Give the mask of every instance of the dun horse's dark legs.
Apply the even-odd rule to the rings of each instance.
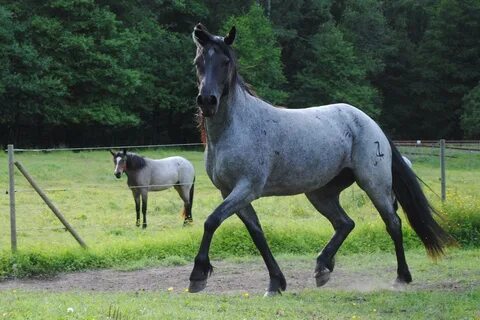
[[[329,280],[330,274],[334,268],[334,257],[342,243],[353,229],[355,225],[353,221],[348,216],[340,205],[339,200],[339,194],[330,194],[319,190],[319,191],[306,194],[309,200],[319,212],[323,214],[331,223],[334,228],[335,232],[331,239],[321,252],[317,258],[317,264],[315,270],[315,275],[317,286],[322,286]]]
[[[148,198],[147,193],[142,193],[142,206],[143,222],[142,227],[144,230],[147,226],[146,213],[147,215],[147,200]]]
[[[136,226],[139,227],[140,225],[140,194],[138,194],[134,193],[135,206],[136,214]]]
[[[245,225],[253,241],[260,252],[268,269],[270,277],[270,282],[266,294],[267,296],[276,294],[286,289],[286,282],[285,278],[273,256],[266,240],[260,223],[257,215],[252,205],[250,205],[236,213]]]
[[[185,213],[184,221],[183,225],[185,226],[192,222],[193,222],[192,213],[193,191],[194,190],[190,190],[189,194],[184,190],[184,186],[175,185],[174,187],[177,192],[183,201],[184,203],[184,215]],[[192,183],[191,189],[195,188],[194,187]]]
[[[186,225],[192,222],[193,222],[192,213],[192,204],[190,203],[185,203],[184,205],[184,209],[186,214],[185,215],[184,225]]]

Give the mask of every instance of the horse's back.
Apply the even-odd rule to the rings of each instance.
[[[150,159],[150,185],[156,186],[149,189],[153,191],[163,190],[177,184],[191,183],[193,181],[195,173],[194,168],[190,161],[180,156],[174,156],[161,159]]]
[[[345,168],[352,168],[357,137],[365,131],[364,127],[372,125],[373,121],[365,114],[356,108],[346,104],[338,104],[299,109],[279,109],[263,104],[259,116],[258,128],[252,125],[254,131],[258,132],[255,138],[257,144],[248,147],[255,162],[259,163],[256,176],[261,176],[266,173],[263,195],[270,195],[293,194],[311,191],[329,182]],[[247,148],[243,146],[241,151],[245,153]]]
[[[364,185],[376,180],[374,176],[391,174],[391,151],[388,139],[378,125],[369,116],[359,109],[347,104],[334,104],[301,109],[278,109],[274,111],[287,118],[289,123],[286,127],[286,136],[281,142],[283,147],[282,152],[288,152],[290,159],[285,159],[292,176],[302,177],[298,184],[302,184],[306,181],[311,181],[310,185],[323,185],[335,177],[345,168],[352,169],[358,181]],[[293,180],[283,183],[295,184]]]

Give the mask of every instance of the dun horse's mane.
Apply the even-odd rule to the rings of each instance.
[[[127,155],[126,162],[127,160],[127,168],[133,170],[137,170],[141,169],[146,166],[146,163],[145,158],[134,153],[130,153],[130,151]]]

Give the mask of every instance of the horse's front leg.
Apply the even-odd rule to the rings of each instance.
[[[252,205],[250,203],[248,206],[236,213],[245,225],[253,241],[260,252],[269,272],[270,278],[270,283],[264,296],[273,296],[286,289],[286,280],[271,252],[256,213]]]
[[[140,193],[135,191],[132,191],[135,203],[136,217],[136,226],[139,227],[140,225]]]
[[[190,281],[189,292],[198,292],[202,290],[206,287],[208,276],[212,273],[213,269],[209,259],[209,250],[213,235],[216,230],[224,220],[236,212],[250,204],[255,198],[255,196],[249,183],[240,183],[233,190],[224,200],[221,205],[217,207],[211,215],[210,214],[204,224],[204,232],[199,250],[195,260],[193,269],[189,279]]]
[[[147,226],[147,222],[146,217],[147,211],[148,193],[146,190],[142,190],[142,195],[141,193],[142,199],[142,206],[143,222],[142,227],[144,230]]]

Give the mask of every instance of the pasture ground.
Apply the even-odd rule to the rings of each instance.
[[[16,154],[16,159],[23,164],[89,246],[89,251],[83,252],[17,170],[16,174],[17,229],[19,256],[13,257],[9,254],[10,240],[8,194],[0,195],[0,278],[12,276],[21,277],[65,271],[118,267],[130,268],[154,266],[164,262],[190,262],[198,248],[205,219],[221,201],[219,193],[213,186],[205,173],[202,148],[175,149],[173,148],[133,150],[154,159],[180,154],[193,162],[197,173],[193,211],[194,224],[188,228],[182,228],[182,202],[173,189],[150,194],[147,218],[149,225],[146,231],[135,227],[134,203],[124,177],[120,180],[114,179],[112,158],[108,151],[66,152],[25,152]],[[289,197],[274,197],[258,199],[254,204],[274,254],[315,254],[332,235],[332,228],[329,222],[315,210],[303,195]],[[458,236],[464,245],[475,246],[480,244],[480,220],[478,216],[480,184],[480,153],[447,152],[447,202],[443,206],[435,194],[425,188],[428,197],[452,222],[450,230]],[[369,252],[392,249],[392,243],[378,214],[364,192],[355,185],[342,193],[342,205],[356,223],[356,227],[342,247],[347,252]],[[233,256],[249,256],[257,252],[239,219],[234,216],[223,224],[213,240],[212,258],[217,260]],[[438,194],[440,189],[438,158],[434,149],[414,148],[413,151],[403,150],[412,160],[416,173]],[[406,248],[414,248],[422,245],[404,222],[404,234]],[[6,155],[0,153],[0,161],[6,164],[0,167],[0,186],[8,190]]]
[[[338,255],[336,268],[329,283],[323,288],[315,288],[313,276],[314,257],[282,256],[278,259],[287,279],[288,287],[284,295],[269,299],[261,297],[269,279],[261,258],[229,259],[214,262],[216,268],[205,291],[199,294],[190,294],[185,292],[191,265],[149,268],[132,271],[104,270],[62,274],[46,279],[11,280],[0,283],[0,319],[108,319],[109,308],[118,308],[122,314],[122,319],[443,319],[480,319],[480,270],[478,266],[479,249],[461,250],[451,249],[445,258],[434,263],[427,258],[424,250],[408,250],[407,255],[414,280],[410,285],[402,287],[392,287],[396,267],[394,254],[387,253]]]
[[[203,230],[203,221],[222,200],[203,170],[203,153],[199,150],[167,149],[137,150],[140,154],[157,158],[180,154],[192,161],[197,171],[196,190],[193,210],[194,225],[182,229],[181,202],[173,189],[150,195],[147,231],[136,228],[133,201],[124,178],[117,180],[113,177],[113,165],[108,151],[80,152],[20,153],[16,155],[90,247],[83,251],[28,185],[22,176],[16,171],[18,247],[20,251],[15,256],[10,253],[8,214],[8,194],[0,198],[0,319],[109,319],[109,310],[118,308],[124,319],[475,319],[480,320],[480,278],[478,265],[480,253],[480,183],[480,153],[447,152],[447,201],[443,205],[431,191],[426,190],[428,198],[447,217],[442,221],[457,238],[464,249],[451,249],[445,259],[435,263],[428,260],[418,240],[405,222],[403,227],[405,244],[414,282],[401,291],[389,287],[395,277],[395,261],[392,243],[378,214],[364,193],[354,185],[342,194],[342,204],[357,226],[339,251],[336,269],[328,286],[321,289],[314,288],[313,272],[315,255],[332,235],[332,229],[327,220],[318,214],[303,196],[258,199],[254,204],[265,231],[267,239],[287,278],[288,288],[284,296],[263,300],[262,295],[268,281],[267,272],[243,225],[235,216],[227,220],[216,233],[212,244],[211,257],[217,267],[205,293],[193,295],[185,292],[191,267]],[[412,151],[403,150],[413,162],[415,172],[439,194],[440,187],[438,158],[433,150],[416,149]],[[6,156],[0,154],[0,185],[7,191]]]

